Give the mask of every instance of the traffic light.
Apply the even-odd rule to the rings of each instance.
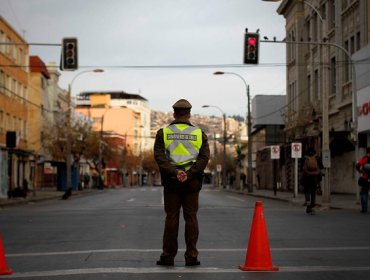
[[[245,34],[244,47],[244,64],[258,64],[259,46],[259,33],[250,33],[246,32]]]
[[[61,60],[60,69],[62,70],[69,71],[73,71],[78,69],[78,43],[77,38],[63,38],[62,43],[62,47]]]

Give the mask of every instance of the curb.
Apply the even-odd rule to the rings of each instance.
[[[30,203],[34,203],[48,200],[52,200],[61,199],[63,194],[64,194],[64,191],[56,191],[53,194],[51,190],[49,194],[42,193],[44,192],[40,191],[36,192],[36,196],[33,196],[32,191],[31,192],[26,198],[23,198],[0,199],[0,208],[4,208],[14,206],[20,205],[24,205]],[[72,192],[72,196],[77,196],[86,194],[90,194],[94,193],[94,190],[83,190],[81,191],[74,191]]]

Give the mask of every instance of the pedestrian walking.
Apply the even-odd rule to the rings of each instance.
[[[370,147],[368,147],[365,156],[358,160],[356,164],[356,169],[360,174],[360,176],[358,180],[358,184],[360,188],[361,213],[367,213],[368,211],[368,198],[370,186]]]
[[[178,237],[180,210],[182,209],[185,222],[185,234],[186,250],[184,255],[186,266],[200,265],[198,258],[197,244],[199,232],[197,216],[199,201],[199,193],[202,186],[203,172],[207,165],[209,159],[210,153],[208,141],[206,134],[198,127],[191,124],[190,121],[191,104],[185,99],[180,99],[173,105],[174,113],[173,115],[174,119],[167,127],[158,130],[154,145],[154,156],[160,170],[164,196],[164,209],[166,214],[164,231],[163,236],[163,244],[162,253],[159,260],[157,261],[157,265],[170,266],[174,266],[174,260],[178,250]]]
[[[321,159],[316,155],[316,151],[312,148],[308,148],[305,155],[303,165],[303,174],[301,182],[304,188],[305,198],[307,207],[305,212],[309,214],[314,214],[314,208],[316,204],[316,194],[318,187],[319,182],[321,178],[321,169],[323,169],[323,165]]]

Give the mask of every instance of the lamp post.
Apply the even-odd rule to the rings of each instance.
[[[252,165],[252,145],[251,126],[252,128],[251,121],[250,98],[249,85],[248,86],[244,78],[240,75],[236,73],[232,72],[226,72],[219,71],[212,73],[215,75],[232,75],[236,76],[242,80],[245,86],[247,98],[247,127],[248,147],[248,153],[247,157],[248,163],[247,182],[248,188],[248,192],[253,192],[253,186]]]
[[[137,138],[138,138],[137,134],[137,130],[140,128],[141,129],[145,127],[142,125],[137,126],[136,124],[132,126],[131,126],[125,130],[124,136],[125,138],[125,146],[126,156],[127,158],[128,151],[128,147],[129,145],[127,143],[128,136],[130,136],[130,138],[135,138],[132,140],[135,140],[134,144],[137,144]],[[140,142],[139,149],[138,149],[135,147],[132,148],[132,154],[136,156],[136,154],[138,154],[140,158],[140,167],[139,171],[140,177],[138,180],[139,187],[140,186],[142,185],[141,177],[142,169],[142,158],[141,143],[141,139]],[[130,184],[129,179],[128,177],[126,182],[126,178],[124,175],[124,183],[127,184],[125,183]],[[128,135],[128,132],[133,129],[134,131],[134,135]],[[125,170],[127,174],[127,163],[125,160]],[[132,177],[131,179],[131,184],[132,182]]]
[[[67,112],[67,134],[66,155],[67,153],[66,162],[66,173],[67,177],[66,184],[66,190],[70,189],[72,187],[71,172],[71,102],[72,86],[77,77],[81,76],[82,74],[89,73],[100,73],[105,71],[102,69],[95,69],[93,70],[89,70],[83,71],[74,76],[74,78],[73,78],[68,86],[67,99],[67,107],[68,105]]]
[[[203,105],[202,108],[208,108],[212,107],[216,108],[222,113],[223,119],[223,155],[222,174],[222,182],[223,188],[226,188],[226,144],[227,140],[226,121],[226,115],[222,109],[220,107],[212,105]]]
[[[107,108],[102,115],[101,118],[100,133],[99,138],[98,157],[98,178],[97,185],[98,189],[102,189],[103,185],[104,187],[103,181],[101,177],[102,171],[102,155],[103,137],[104,129],[103,129],[105,113],[106,114],[110,108]]]

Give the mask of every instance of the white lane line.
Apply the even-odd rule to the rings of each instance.
[[[128,202],[132,202],[136,200],[135,198],[131,198],[126,201]]]
[[[242,202],[245,202],[245,200],[243,199],[232,196],[225,196],[228,198]]]
[[[40,277],[64,276],[94,274],[107,274],[111,273],[120,274],[169,274],[180,273],[184,274],[207,273],[256,273],[256,271],[242,271],[237,268],[228,268],[206,267],[187,268],[183,267],[173,267],[169,268],[163,267],[144,267],[140,268],[128,267],[115,267],[111,268],[99,268],[77,269],[56,270],[25,272],[15,273],[9,276],[5,276],[4,278],[17,278]],[[295,266],[293,267],[280,267],[278,271],[270,272],[273,273],[311,272],[346,271],[370,271],[370,267],[354,267],[332,266]],[[266,271],[262,272],[266,274]]]
[[[83,254],[100,253],[144,253],[161,252],[161,249],[101,249],[99,250],[85,250],[77,251],[45,252],[23,253],[6,254],[6,257],[12,258],[21,257],[29,257],[46,256],[69,255]],[[370,246],[355,246],[353,247],[314,247],[306,248],[308,247],[296,248],[271,248],[271,251],[335,251],[366,250],[370,250]],[[201,252],[246,252],[246,249],[236,248],[222,248],[218,249],[197,249]],[[183,249],[179,249],[179,252],[183,252],[186,250],[182,248]]]

